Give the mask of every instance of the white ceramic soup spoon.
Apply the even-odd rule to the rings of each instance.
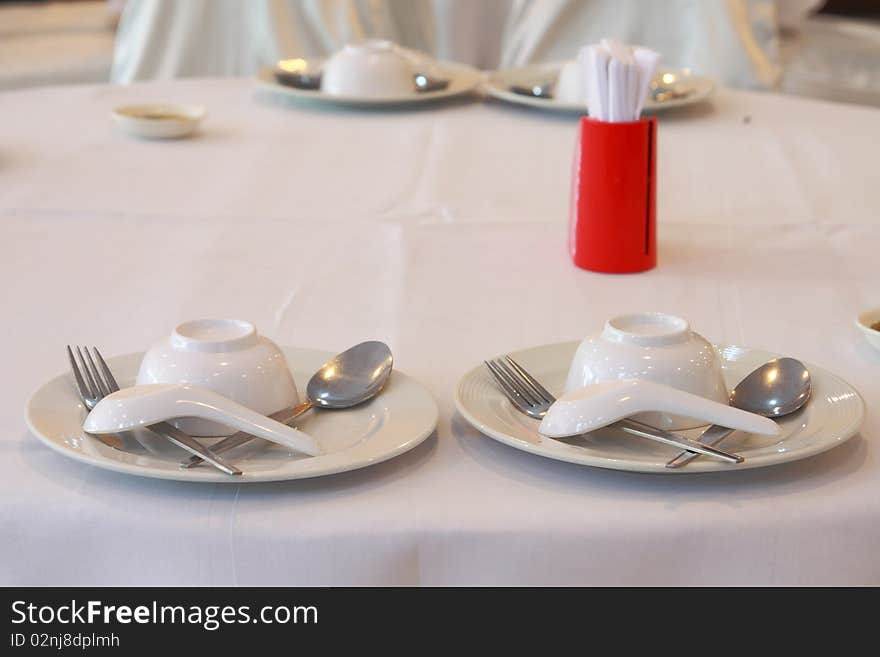
[[[297,429],[287,426],[206,388],[185,384],[147,384],[125,388],[103,398],[91,411],[86,418],[82,429],[88,433],[96,434],[113,433],[143,427],[181,417],[195,417],[217,422],[311,456],[324,454],[324,448],[312,437]]]
[[[574,436],[594,430],[640,413],[654,411],[674,414],[703,421],[706,424],[715,424],[752,433],[774,436],[779,434],[780,427],[770,419],[668,386],[650,381],[638,379],[622,379],[599,383],[574,390],[560,397],[548,410],[539,427],[539,433],[552,438]]]

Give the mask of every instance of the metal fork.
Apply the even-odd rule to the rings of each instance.
[[[88,348],[75,347],[78,361],[68,344],[67,352],[80,397],[87,410],[91,411],[102,398],[120,389],[109,368],[97,348],[92,348],[95,355],[94,359]],[[234,475],[242,474],[241,470],[228,463],[190,436],[168,423],[163,422],[146,427],[147,428],[187,451],[198,456],[227,474]]]
[[[543,418],[556,399],[539,381],[507,354],[503,359],[499,358],[484,362],[498,385],[515,408],[525,414],[538,419]],[[629,419],[625,419],[610,425],[633,435],[649,439],[686,450],[714,457],[728,462],[739,463],[743,461],[743,457],[716,449],[681,436]]]

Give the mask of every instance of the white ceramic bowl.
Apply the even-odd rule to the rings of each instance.
[[[587,103],[585,82],[579,62],[576,58],[575,60],[567,60],[560,69],[556,83],[554,95],[559,102],[572,103]]]
[[[863,333],[867,341],[876,349],[880,350],[880,331],[871,328],[872,324],[880,322],[880,307],[862,312],[856,319],[856,324]]]
[[[253,325],[245,321],[224,319],[205,319],[186,322],[176,327],[169,338],[153,345],[144,356],[137,377],[137,384],[168,383],[187,383],[205,387],[263,414],[267,415],[298,404],[299,399],[294,381],[284,355],[273,342],[259,335]],[[182,430],[195,436],[219,436],[233,433],[229,428],[212,422],[195,418],[183,418],[173,423]]]
[[[133,136],[151,139],[172,139],[185,137],[194,133],[207,113],[204,107],[187,105],[155,104],[146,104],[117,107],[112,112],[113,120],[121,130]]]
[[[382,40],[368,40],[358,43],[349,44],[326,60],[322,70],[321,87],[323,92],[333,95],[377,98],[407,94],[415,91],[414,75],[415,71],[413,59],[390,41]]]
[[[692,331],[684,319],[661,313],[640,313],[619,316],[608,320],[600,334],[586,338],[578,347],[569,371],[564,392],[606,381],[624,379],[643,379],[664,384],[725,404],[729,404],[729,396],[723,380],[720,361],[712,345],[701,336]],[[690,418],[660,413],[645,413],[633,418],[654,426],[669,430],[679,430],[700,426],[699,422]]]

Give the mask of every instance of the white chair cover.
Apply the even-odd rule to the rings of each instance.
[[[389,38],[403,45],[483,68],[571,58],[580,46],[610,36],[659,49],[667,65],[687,66],[732,85],[746,87],[773,87],[780,77],[777,62],[777,8],[775,0],[517,0],[252,0],[245,3],[240,0],[127,0],[119,30],[111,78],[116,82],[187,76],[251,75],[257,68],[285,57],[332,53],[347,41],[367,36]]]

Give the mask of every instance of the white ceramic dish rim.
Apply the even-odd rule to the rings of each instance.
[[[834,381],[854,394],[859,410],[857,417],[833,439],[828,439],[814,446],[780,454],[776,452],[767,455],[750,457],[740,464],[729,464],[703,458],[683,468],[666,468],[664,463],[650,464],[644,461],[617,459],[596,456],[560,441],[545,438],[549,446],[542,447],[517,438],[483,422],[470,411],[467,403],[462,397],[463,387],[474,377],[486,378],[490,376],[482,363],[463,375],[456,387],[454,401],[457,410],[469,424],[488,437],[515,448],[544,457],[577,464],[625,471],[658,474],[694,474],[712,472],[731,472],[783,464],[811,457],[838,446],[856,435],[864,422],[865,412],[864,401],[858,391],[840,377],[821,367],[805,363],[815,381],[819,377]],[[545,344],[508,352],[516,360],[521,354],[543,349],[570,349],[573,355],[579,341]],[[737,349],[758,356],[764,361],[781,356],[772,352],[733,345],[714,344],[720,356],[727,349]],[[495,396],[500,400],[504,399],[502,393],[493,386]],[[725,360],[722,356],[722,362],[736,362]]]
[[[870,323],[880,321],[880,307],[875,307],[863,311],[856,316],[855,321],[856,326],[871,336],[875,336],[880,340],[880,331],[871,328]]]
[[[565,62],[560,61],[528,66],[499,69],[489,73],[484,85],[486,92],[492,97],[508,102],[557,112],[587,114],[587,109],[583,103],[560,101],[554,98],[537,98],[515,93],[508,89],[509,85],[544,76],[557,75]],[[715,82],[710,78],[694,74],[688,70],[669,67],[659,67],[658,73],[670,72],[706,86],[697,88],[694,93],[686,97],[659,102],[649,97],[645,102],[644,113],[652,114],[675,108],[691,105],[705,101],[715,93]]]
[[[278,83],[274,77],[275,69],[270,67],[261,68],[256,75],[256,81],[263,88],[297,98],[333,104],[359,106],[376,106],[421,103],[465,94],[477,88],[483,79],[483,75],[475,69],[463,64],[444,61],[433,62],[438,76],[449,78],[450,82],[446,88],[435,91],[418,92],[414,90],[410,93],[402,95],[375,98],[369,97],[329,94],[319,90],[302,89]]]
[[[204,119],[207,114],[207,110],[204,106],[172,103],[141,103],[118,106],[112,109],[111,113],[114,118],[124,121],[133,121],[152,125],[163,124],[183,124],[196,123]],[[153,119],[148,117],[136,116],[124,113],[125,110],[134,111],[148,111],[158,109],[165,111],[170,111],[180,114],[182,118],[166,119]]]
[[[435,400],[428,390],[416,380],[395,369],[388,387],[373,403],[383,400],[389,406],[395,398],[394,389],[400,395],[419,394],[424,415],[419,418],[420,430],[403,440],[385,436],[390,445],[380,450],[376,437],[345,449],[321,456],[295,460],[290,467],[231,476],[206,467],[187,469],[170,468],[167,461],[163,461],[167,468],[153,468],[85,453],[66,447],[40,432],[33,408],[42,395],[46,394],[62,380],[69,389],[72,403],[78,402],[69,373],[64,372],[48,380],[33,393],[25,405],[24,419],[31,434],[54,451],[80,462],[120,473],[158,479],[190,482],[238,484],[293,480],[336,474],[366,467],[391,459],[415,448],[433,433],[439,421],[439,410]],[[335,354],[321,350],[279,345],[290,362],[296,362],[296,353],[308,352],[321,362],[331,359]],[[118,370],[118,363],[124,359],[140,359],[144,352],[134,352],[107,358],[109,368]],[[115,372],[120,379],[128,378],[122,373]],[[329,413],[346,411],[316,411]],[[134,381],[134,370],[129,378]],[[181,461],[187,455],[181,452]]]

